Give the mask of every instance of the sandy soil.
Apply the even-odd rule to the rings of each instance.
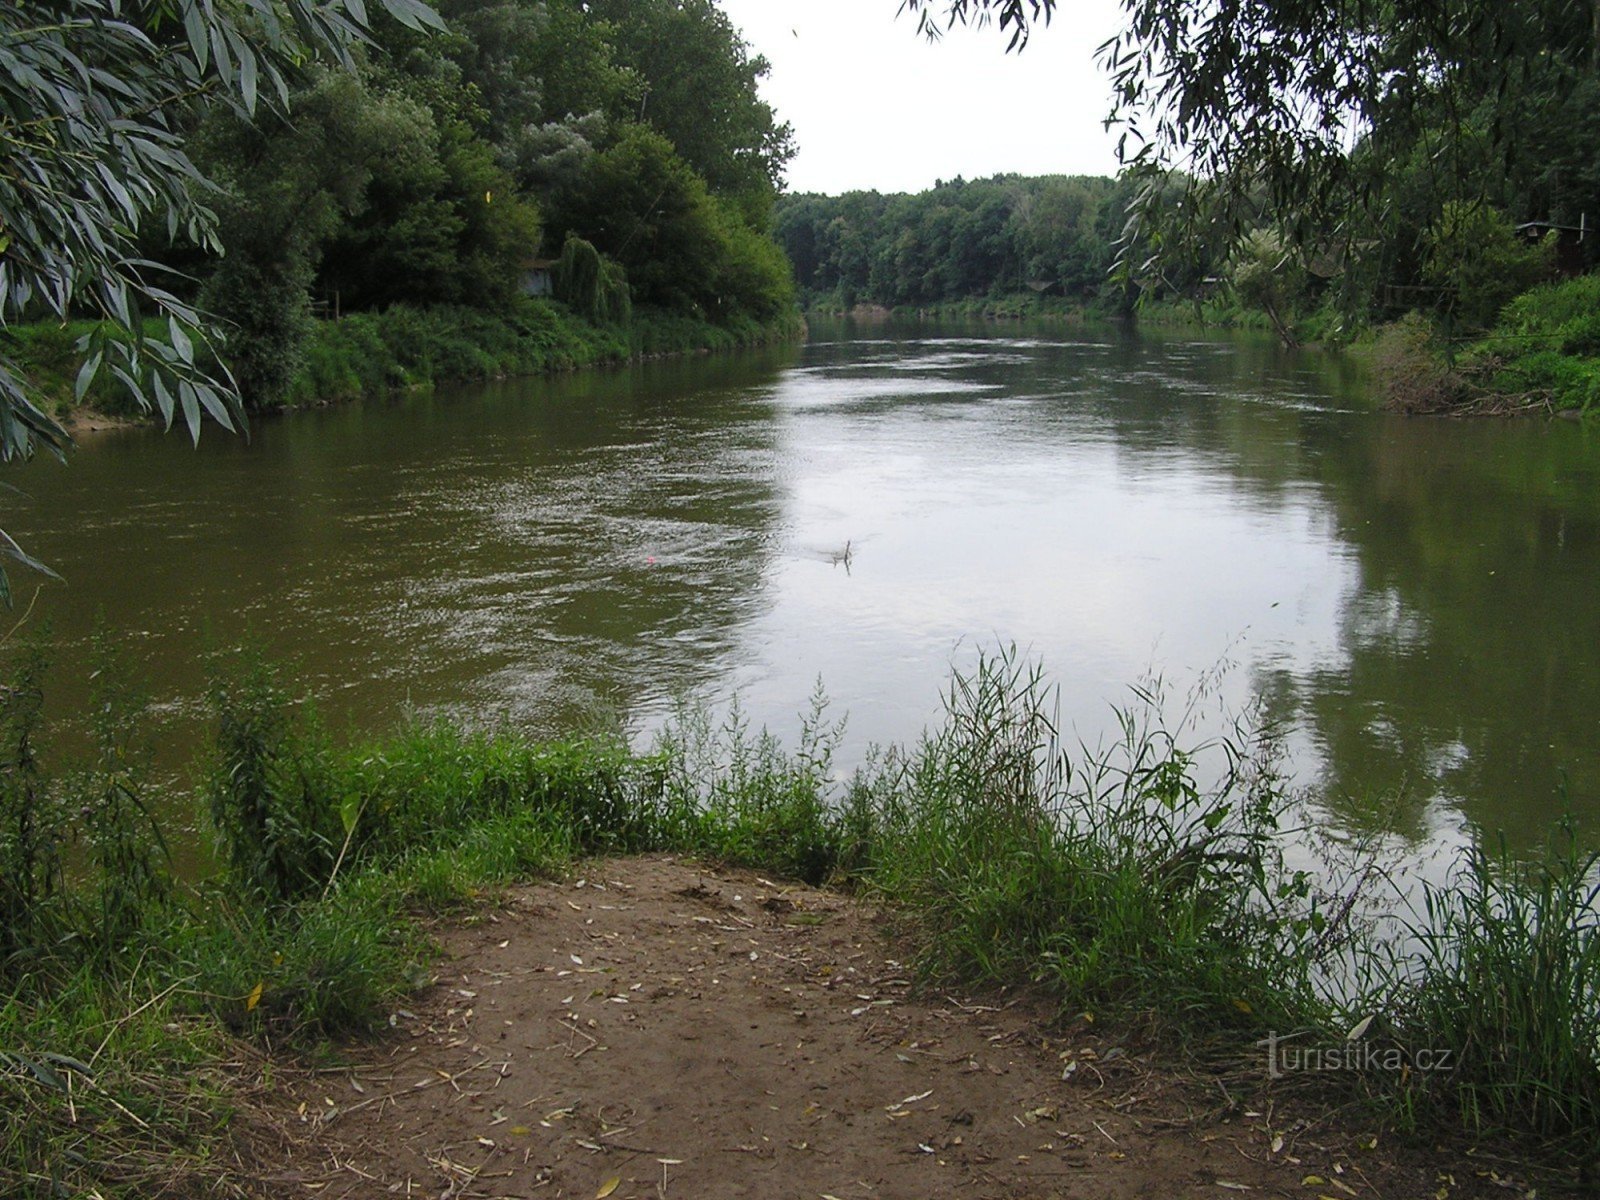
[[[64,428],[75,441],[81,441],[99,434],[133,428],[146,423],[130,418],[105,414],[91,409],[79,407],[72,410],[63,420]]]
[[[340,1197],[756,1197],[860,1200],[1182,1197],[1439,1197],[1502,1194],[1481,1161],[1368,1148],[1369,1132],[1301,1118],[1244,1072],[1209,1077],[1158,1067],[1085,1021],[1062,1023],[1028,997],[969,998],[919,991],[881,939],[873,914],[838,895],[661,857],[591,862],[580,879],[519,889],[466,923],[440,927],[446,956],[434,987],[394,1014],[391,1037],[345,1050],[341,1066],[280,1073],[267,1106],[276,1137],[256,1140],[255,1183],[265,1195]]]

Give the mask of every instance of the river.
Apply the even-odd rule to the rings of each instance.
[[[9,471],[8,529],[67,579],[43,588],[32,621],[50,621],[58,648],[51,711],[81,732],[88,636],[100,616],[141,667],[161,719],[161,760],[173,771],[188,760],[205,727],[203,647],[250,636],[287,664],[337,731],[383,731],[410,714],[443,714],[555,736],[617,723],[643,741],[683,698],[722,708],[736,694],[748,719],[791,739],[819,678],[847,729],[839,760],[848,767],[874,742],[908,741],[935,718],[951,669],[1012,643],[1059,685],[1068,740],[1101,741],[1136,684],[1160,675],[1177,699],[1206,680],[1200,723],[1256,704],[1283,730],[1290,774],[1333,826],[1439,847],[1492,828],[1529,841],[1567,806],[1593,822],[1600,808],[1600,436],[1573,423],[1422,420],[1375,414],[1350,360],[1253,341],[1156,332],[889,327],[818,326],[808,345],[438,391],[257,421],[249,442],[209,429],[197,450],[183,436],[136,429],[87,438],[66,467],[43,461]],[[34,585],[17,577],[21,607]]]

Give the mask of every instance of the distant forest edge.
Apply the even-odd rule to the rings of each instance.
[[[984,180],[939,182],[933,189],[912,195],[857,191],[835,196],[800,194],[780,196],[775,217],[776,238],[792,262],[802,304],[811,311],[847,311],[861,305],[895,308],[929,308],[967,301],[1032,295],[1067,300],[1113,312],[1129,312],[1137,293],[1131,286],[1120,286],[1110,277],[1134,196],[1133,185],[1102,177],[1070,176],[1036,177],[998,176]]]
[[[1600,278],[1591,275],[1600,245],[1586,215],[1570,227],[1543,220],[1521,220],[1487,202],[1450,202],[1388,225],[1385,237],[1366,239],[1359,259],[1297,254],[1266,216],[1231,247],[1194,241],[1159,255],[1140,232],[1162,228],[1140,195],[1145,183],[1124,177],[998,175],[989,179],[943,181],[917,194],[781,195],[775,209],[775,236],[793,265],[800,303],[809,312],[826,314],[878,308],[937,316],[960,314],[1001,318],[1051,315],[1272,330],[1285,344],[1367,342],[1384,369],[1378,375],[1386,403],[1408,411],[1600,409]],[[1175,208],[1187,197],[1191,181],[1174,176],[1169,193]]]

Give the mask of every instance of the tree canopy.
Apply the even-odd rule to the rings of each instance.
[[[991,179],[945,181],[920,194],[847,193],[841,196],[797,195],[779,199],[775,234],[792,261],[796,279],[810,302],[849,308],[860,302],[889,306],[918,306],[1021,293],[1041,293],[1086,302],[1101,299],[1125,221],[1131,188],[1107,178],[998,176]]]
[[[78,398],[100,377],[112,377],[141,405],[197,435],[206,416],[237,430],[247,408],[279,404],[300,364],[313,313],[433,303],[508,312],[529,263],[558,253],[571,237],[601,256],[608,301],[584,309],[612,319],[638,301],[714,321],[769,318],[793,302],[788,270],[766,227],[793,138],[757,92],[766,68],[712,0],[441,0],[438,14],[420,0],[18,0],[0,7],[0,458],[63,447],[66,434],[30,391],[9,329],[21,321],[88,320]],[[2,535],[0,550],[22,556]]]
[[[155,221],[205,247],[219,248],[212,188],[187,154],[185,134],[198,112],[220,103],[251,115],[263,104],[286,104],[295,67],[318,56],[346,66],[368,23],[365,0],[14,0],[0,8],[0,329],[40,307],[62,320],[83,310],[104,319],[91,341],[78,385],[80,395],[101,369],[112,371],[142,404],[156,407],[169,423],[179,414],[196,437],[204,411],[229,428],[238,425],[239,399],[226,370],[207,367],[197,350],[206,322],[171,286],[170,271],[141,252],[138,233]],[[60,450],[65,432],[33,399],[7,342],[0,339],[0,458],[27,457],[39,444]],[[412,28],[439,24],[421,0],[376,0],[383,11]],[[0,534],[0,551],[31,564],[12,540]],[[145,317],[163,319],[162,332],[147,335]],[[9,600],[8,586],[0,573],[0,592]]]
[[[1600,195],[1600,19],[1592,0],[1462,0],[1448,5],[1428,0],[1242,0],[1218,5],[1205,0],[1122,0],[1123,26],[1098,52],[1112,84],[1108,120],[1121,131],[1120,160],[1146,184],[1138,214],[1157,252],[1209,245],[1225,255],[1266,219],[1278,226],[1289,248],[1300,255],[1355,259],[1380,244],[1387,256],[1417,259],[1450,204],[1488,204],[1520,216],[1575,224]],[[1057,0],[902,0],[929,37],[952,25],[995,23],[1017,49],[1058,10]],[[1181,202],[1168,204],[1174,176],[1184,184]],[[1396,225],[1410,226],[1409,240],[1396,237]]]

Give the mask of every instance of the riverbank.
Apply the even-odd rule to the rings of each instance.
[[[974,298],[930,304],[889,307],[874,303],[857,303],[847,306],[840,303],[837,296],[817,296],[804,306],[807,315],[832,319],[848,318],[860,321],[885,320],[964,321],[1042,321],[1069,324],[1102,323],[1121,319],[1109,309],[1094,303],[1028,293],[1020,293],[1006,296]]]
[[[1600,952],[1586,886],[1596,862],[1563,843],[1542,863],[1476,850],[1428,900],[1404,960],[1359,923],[1359,884],[1333,888],[1285,865],[1277,829],[1301,818],[1272,784],[1265,748],[1235,731],[1238,768],[1214,789],[1197,783],[1194,749],[1130,712],[1126,740],[1097,760],[1069,760],[1054,740],[1038,679],[1001,660],[953,683],[945,724],[917,747],[892,751],[842,786],[828,768],[837,731],[814,719],[791,754],[769,738],[686,718],[647,756],[602,741],[546,745],[432,724],[362,745],[336,746],[270,669],[247,659],[214,670],[215,737],[194,803],[217,836],[221,873],[201,882],[173,877],[136,752],[142,715],[109,646],[95,679],[101,754],[86,769],[50,776],[35,758],[39,665],[24,652],[1,699],[5,1004],[0,1005],[0,1101],[13,1116],[0,1140],[0,1185],[19,1196],[62,1185],[112,1195],[217,1193],[216,1163],[241,1155],[223,1194],[251,1195],[262,1153],[232,1141],[276,1112],[280,1125],[357,1103],[379,1057],[445,1083],[454,1106],[489,1060],[432,1060],[477,1045],[491,1056],[552,997],[539,993],[492,1025],[490,961],[439,969],[436,948],[493,933],[477,951],[538,955],[558,999],[561,1046],[613,1045],[597,1014],[676,1011],[644,978],[597,975],[625,938],[664,965],[708,947],[716,955],[664,986],[701,1002],[748,970],[760,986],[743,996],[756,1042],[786,1042],[794,1007],[758,947],[709,945],[716,912],[624,931],[598,906],[570,929],[519,900],[525,880],[573,878],[594,855],[671,854],[756,873],[769,912],[801,927],[767,948],[801,961],[830,944],[795,914],[837,911],[849,893],[887,943],[857,943],[827,977],[874,960],[886,968],[817,1012],[834,1032],[905,997],[904,981],[1016,1002],[1018,1028],[1048,1051],[1037,1103],[1015,1114],[1050,1152],[996,1142],[1006,1154],[1076,1154],[1083,1123],[1060,1117],[1061,1096],[1127,1055],[1163,1093],[1196,1076],[1224,1102],[1207,1120],[1245,1130],[1261,1170],[1193,1177],[1291,1189],[1282,1162],[1355,1195],[1394,1195],[1349,1174],[1351,1161],[1410,1171],[1390,1143],[1455,1148],[1419,1158],[1453,1197],[1537,1172],[1545,1190],[1591,1171],[1600,1113],[1596,995]],[[532,1131],[577,1115],[562,1095],[535,1114],[544,1092],[512,1107],[485,1096],[451,1115],[474,1122],[472,1159],[452,1141],[440,1170],[483,1169],[502,1143],[533,1155]],[[1326,1169],[1295,1150],[1296,1133],[1328,1131]],[[319,1091],[284,1109],[280,1065],[310,1088],[309,1062]],[[430,1046],[393,1040],[438,1018],[457,1024]],[[898,1111],[872,1087],[851,1101],[858,1111]],[[373,1091],[371,1119],[400,1112],[387,1086]],[[747,1088],[732,1113],[761,1145]],[[916,1154],[953,1155],[963,1124]],[[930,1041],[891,1039],[914,1064]],[[651,1158],[689,1158],[641,1134]],[[982,1155],[998,1132],[988,1123],[970,1132]],[[505,929],[508,904],[532,923]],[[1358,983],[1330,994],[1330,973]],[[861,1129],[877,1153],[901,1154]],[[832,898],[797,887],[828,882]]]
[[[1357,1117],[1326,1119],[1295,1082],[1272,1082],[1248,1059],[1198,1070],[1147,1044],[1137,1031],[1060,1013],[1045,993],[1027,988],[974,991],[926,985],[885,936],[877,907],[854,896],[676,855],[586,860],[555,880],[512,887],[431,928],[442,949],[434,985],[395,1008],[393,1024],[374,1040],[339,1044],[313,1069],[291,1062],[251,1070],[242,1174],[264,1191],[378,1198],[399,1193],[596,1196],[867,1196],[897,1198],[1182,1195],[1247,1191],[1280,1196],[1463,1197],[1490,1192],[1489,1165],[1457,1150],[1398,1150]],[[1504,1171],[1494,1195],[1521,1195],[1529,1185]]]
[[[803,337],[804,324],[797,312],[766,323],[743,317],[721,325],[673,313],[641,308],[623,325],[594,324],[555,301],[521,298],[503,313],[457,307],[415,308],[403,305],[316,321],[301,353],[301,361],[280,407],[292,409],[377,397],[438,384],[555,373],[675,355],[721,352]],[[102,372],[80,403],[73,395],[80,360],[75,345],[91,324],[82,322],[65,325],[40,324],[14,328],[23,370],[45,399],[50,412],[69,426],[104,428],[119,422],[155,421],[157,416],[141,412],[107,372]]]

